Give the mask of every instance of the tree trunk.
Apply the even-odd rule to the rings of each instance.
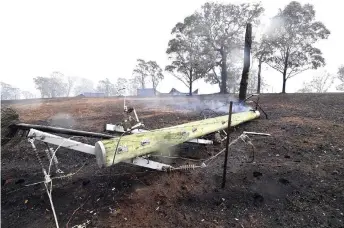
[[[153,84],[154,95],[156,95],[156,86],[153,80],[152,84]]]
[[[250,58],[252,39],[252,26],[249,22],[246,27],[245,39],[244,58],[244,64],[241,81],[240,83],[239,96],[239,100],[242,101],[246,99],[247,89],[249,72],[250,68]]]
[[[142,75],[141,81],[141,85],[142,89],[145,89],[145,84],[144,77]]]
[[[258,77],[257,88],[257,94],[260,94],[261,86],[261,71],[262,61],[260,57],[258,67],[258,74],[257,79]]]
[[[227,66],[226,62],[227,58],[227,54],[223,47],[221,47],[220,52],[222,60],[221,67],[221,84],[220,93],[222,94],[226,94],[228,93],[227,88],[227,77],[228,79],[227,70]]]
[[[189,77],[189,96],[192,96],[192,90],[193,78],[192,69],[190,69],[190,70],[189,74],[190,72]]]
[[[282,93],[286,93],[286,83],[287,79],[286,77],[288,66],[289,50],[289,48],[287,48],[287,51],[285,60],[284,64],[283,77],[283,82]]]

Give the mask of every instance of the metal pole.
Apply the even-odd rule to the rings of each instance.
[[[47,132],[54,133],[58,133],[63,134],[76,136],[93,137],[101,138],[106,139],[110,139],[116,137],[111,135],[101,133],[84,131],[69,129],[58,127],[47,126],[37,125],[32,124],[18,123],[19,124],[14,124],[12,127],[24,130],[30,130],[31,128],[42,131]]]
[[[223,171],[222,188],[224,188],[225,187],[226,179],[227,161],[228,159],[229,143],[229,137],[231,121],[232,111],[232,107],[233,103],[232,101],[230,102],[229,111],[228,123],[227,134],[226,142],[225,155]]]

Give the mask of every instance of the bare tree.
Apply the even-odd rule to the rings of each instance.
[[[340,84],[335,88],[340,91],[344,91],[344,66],[340,66],[342,67],[339,67],[337,75],[337,77],[340,81]]]
[[[309,83],[303,82],[303,84],[302,88],[297,91],[299,93],[311,93],[312,91],[311,86],[310,88]]]
[[[334,80],[334,76],[329,73],[325,71],[326,72],[321,72],[314,76],[309,85],[310,88],[317,93],[323,93],[327,92],[329,88],[333,85]]]
[[[299,90],[296,92],[305,93],[309,93],[313,92],[318,93],[326,93],[333,84],[334,82],[335,77],[329,73],[325,71],[321,71],[314,75],[311,81],[303,83],[303,87]]]
[[[244,100],[246,99],[247,89],[248,82],[250,69],[251,59],[251,55],[252,35],[252,26],[249,22],[246,27],[245,38],[244,57],[244,63],[241,80],[240,84],[239,95],[239,100],[243,101]]]

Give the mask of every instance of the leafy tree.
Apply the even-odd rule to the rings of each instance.
[[[1,83],[1,100],[10,100],[19,99],[20,97],[20,90],[17,88],[16,88],[9,84],[2,82]]]
[[[33,78],[36,89],[39,90],[40,93],[42,98],[46,98],[44,97],[50,98],[51,96],[50,86],[49,83],[49,78],[47,77],[43,77],[39,76],[34,78]]]
[[[254,49],[253,47],[254,52],[253,56],[257,59],[258,63],[257,82],[256,93],[260,94],[262,87],[262,80],[261,71],[263,63],[267,62],[267,61],[271,56],[273,52],[273,47],[269,42],[269,41],[265,35],[263,35],[259,42],[254,44]]]
[[[235,49],[228,54],[226,67],[227,65],[227,76],[228,74],[226,85],[227,91],[230,93],[234,93],[238,92],[240,82],[240,78],[242,70],[242,63],[243,59],[241,54],[243,50]],[[220,90],[221,90],[221,69],[216,68],[218,67],[213,67],[205,79],[205,82],[207,82],[211,84],[216,84],[218,85]]]
[[[97,86],[97,90],[98,92],[102,92],[105,93],[105,96],[111,96],[116,95],[116,92],[114,84],[112,83],[111,82],[107,77],[106,79],[102,80],[99,81]]]
[[[128,92],[128,95],[135,96],[137,95],[137,89],[138,89],[140,85],[139,84],[135,78],[132,78],[128,80],[128,83],[126,89],[127,87],[126,91]]]
[[[67,87],[66,96],[69,97],[73,89],[75,84],[76,84],[77,78],[72,76],[68,76],[67,79]]]
[[[54,72],[49,76],[51,77],[41,77],[41,76],[33,78],[36,88],[40,91],[42,99],[43,98],[45,97],[50,98],[61,97],[66,95],[66,91],[67,85],[63,81],[63,74],[62,74],[58,72]]]
[[[199,37],[196,29],[198,21],[197,15],[193,15],[185,18],[183,23],[177,23],[175,27],[173,28],[171,33],[173,37],[168,43],[168,47],[166,52],[169,56],[169,59],[172,61],[170,65],[166,66],[165,70],[169,72],[176,78],[189,88],[189,95],[192,95],[192,86],[195,81],[201,78],[205,77],[208,71],[213,68],[213,57],[211,51],[205,42],[202,41],[201,37]]]
[[[137,59],[137,64],[134,69],[133,71],[133,75],[134,77],[140,85],[143,90],[146,86],[146,82],[149,75],[148,69],[148,65],[146,63],[143,59]]]
[[[138,62],[133,71],[133,74],[135,78],[139,83],[143,89],[146,87],[146,84],[149,79],[152,83],[152,85],[155,92],[159,83],[164,77],[161,67],[158,65],[156,61],[146,61],[142,59],[137,59],[137,63]]]
[[[152,83],[154,91],[156,94],[156,89],[159,83],[163,78],[164,80],[164,76],[162,72],[163,72],[160,66],[154,61],[148,61],[147,63],[148,67],[149,75],[151,78]]]
[[[94,92],[94,85],[93,81],[85,78],[78,78],[76,81],[76,86],[74,88],[74,94],[77,95],[81,94],[85,92]]]
[[[123,96],[127,93],[125,93],[127,89],[128,83],[127,79],[123,78],[120,77],[119,79],[118,77],[115,87],[117,95]]]
[[[198,22],[196,30],[201,38],[216,52],[217,56],[216,66],[220,66],[221,70],[221,84],[220,93],[227,93],[227,57],[230,52],[235,49],[243,46],[243,37],[245,29],[247,23],[250,23],[254,25],[258,23],[258,19],[264,10],[260,4],[243,4],[237,5],[231,4],[207,3],[202,6],[201,11],[195,13]]]
[[[64,82],[64,75],[61,73],[57,71],[55,71],[50,75],[49,86],[51,94],[51,97],[62,97],[67,95],[67,83]]]
[[[289,78],[293,77],[306,70],[311,69],[317,69],[317,68],[325,65],[325,61],[320,50],[314,46],[314,43],[321,39],[327,39],[330,33],[323,23],[315,20],[315,12],[313,6],[309,4],[302,5],[296,1],[292,1],[272,19],[268,32],[268,39],[274,50],[273,55],[269,58],[268,63],[271,67],[282,73],[283,81],[282,93],[286,93],[286,82]]]
[[[34,94],[28,91],[22,91],[21,94],[23,95],[24,99],[29,99],[34,98]]]
[[[337,78],[340,80],[341,84],[340,84],[335,88],[340,91],[344,91],[344,66],[340,66],[342,67],[339,67],[337,75]]]

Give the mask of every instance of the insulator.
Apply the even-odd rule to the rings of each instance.
[[[193,170],[197,167],[193,164],[189,164],[187,165],[183,165],[178,167],[177,169],[184,170]]]

